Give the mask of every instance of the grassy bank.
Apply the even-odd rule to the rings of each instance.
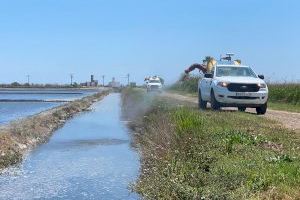
[[[135,116],[131,116],[132,123],[131,127],[135,133],[135,142],[142,156],[142,162],[141,175],[134,188],[139,193],[147,199],[278,199],[297,199],[300,195],[300,136],[290,131],[277,126],[274,122],[250,114],[235,112],[199,112],[194,108],[188,107],[177,102],[170,102],[165,99],[154,98],[145,105],[146,110],[134,110]],[[147,96],[141,91],[131,91],[123,93],[123,112],[132,112],[133,106],[127,107],[127,103],[142,106]]]
[[[283,83],[279,84],[271,83],[272,84],[268,84],[269,90],[269,107],[272,109],[289,111],[294,112],[300,112],[300,83]],[[199,76],[192,76],[186,79],[180,78],[181,81],[178,81],[169,88],[169,90],[175,92],[180,93],[186,95],[191,95],[196,96],[197,94]]]
[[[24,155],[31,149],[38,145],[47,141],[54,131],[65,123],[65,121],[73,116],[77,113],[85,110],[89,108],[94,101],[98,101],[104,96],[108,94],[108,90],[100,93],[77,100],[49,110],[33,116],[21,120],[15,121],[7,125],[0,126],[0,170],[9,166],[17,163],[21,161]]]
[[[287,83],[283,84],[269,84],[269,100],[271,108],[282,110],[298,112],[300,112],[300,83]]]

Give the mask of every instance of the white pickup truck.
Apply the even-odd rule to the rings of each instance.
[[[163,85],[160,78],[157,76],[152,76],[154,77],[149,77],[144,80],[146,80],[146,84],[147,92],[152,92],[154,91],[161,92],[162,90]]]
[[[217,110],[223,107],[238,107],[238,111],[245,111],[247,107],[256,108],[257,114],[261,115],[266,113],[267,107],[268,93],[268,89],[267,84],[263,81],[264,77],[263,75],[256,75],[253,71],[249,66],[237,65],[234,62],[228,61],[224,62],[219,62],[214,66],[212,72],[204,74],[204,78],[199,80],[198,87],[198,100],[200,109],[205,109],[207,106],[207,102],[210,102],[212,109]]]

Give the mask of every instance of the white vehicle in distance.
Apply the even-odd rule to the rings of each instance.
[[[157,76],[151,76],[153,77],[149,77],[145,78],[147,91],[148,92],[156,91],[161,92],[162,90],[163,85],[160,78]]]
[[[237,107],[239,111],[244,111],[248,108],[255,108],[258,115],[266,114],[267,109],[268,93],[268,89],[267,84],[263,81],[264,77],[263,75],[256,75],[253,71],[249,66],[238,65],[230,60],[217,62],[210,73],[205,73],[203,79],[199,80],[198,87],[198,96],[199,108],[204,109],[207,107],[207,102],[210,102],[212,110],[217,110],[223,107]]]

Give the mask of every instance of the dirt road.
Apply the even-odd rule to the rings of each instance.
[[[258,117],[266,117],[273,120],[277,121],[282,125],[287,128],[291,129],[295,131],[300,132],[300,113],[298,113],[282,111],[268,109],[267,113],[265,115],[261,115]],[[175,99],[182,101],[189,102],[194,104],[198,104],[198,100],[197,97],[190,96],[186,96],[179,94],[167,92],[163,92],[165,93],[162,93],[162,96]],[[256,113],[254,108],[245,110],[249,113]],[[222,110],[238,110],[235,108],[222,108]]]

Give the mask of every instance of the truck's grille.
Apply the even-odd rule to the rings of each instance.
[[[258,92],[259,90],[259,86],[256,84],[247,84],[235,83],[232,83],[228,84],[228,90],[234,92]]]
[[[243,96],[228,96],[228,98],[237,99],[252,99],[250,100],[255,99],[259,99],[259,97],[255,97]]]
[[[159,86],[157,85],[151,85],[151,87],[150,85],[151,89],[159,89]]]

